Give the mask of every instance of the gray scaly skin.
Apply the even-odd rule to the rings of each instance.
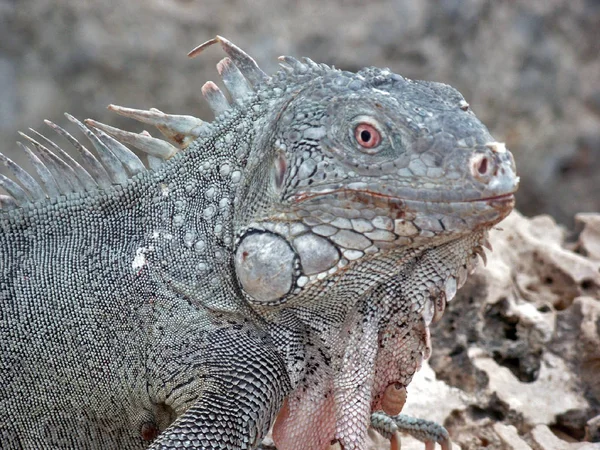
[[[367,68],[355,74],[285,56],[280,72],[268,77],[248,55],[220,36],[193,51],[194,55],[218,41],[229,56],[217,66],[232,99],[231,105],[211,81],[201,90],[217,116],[211,124],[189,117],[111,106],[117,112],[158,127],[168,141],[120,130],[89,120],[84,125],[68,116],[86,135],[97,151],[94,155],[58,125],[47,123],[75,146],[81,157],[77,164],[56,145],[37,133],[21,145],[33,162],[35,178],[3,156],[0,160],[15,176],[0,178],[8,195],[0,196],[0,438],[3,448],[154,449],[190,448],[255,449],[275,420],[274,439],[279,450],[324,449],[337,439],[345,449],[363,449],[369,425],[393,439],[395,431],[408,431],[432,446],[451,447],[446,429],[429,421],[399,415],[410,380],[430,350],[428,326],[439,318],[487,244],[487,231],[511,211],[518,182],[511,154],[489,134],[457,91],[443,84],[408,80],[385,69]],[[149,169],[123,143],[148,152]]]

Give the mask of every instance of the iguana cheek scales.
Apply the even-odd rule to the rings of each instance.
[[[315,275],[326,271],[335,266],[339,261],[341,257],[339,250],[328,240],[312,233],[306,233],[294,239],[293,244],[300,258],[302,268],[302,272],[306,275]]]
[[[122,450],[193,448],[232,450],[256,448],[278,415],[273,434],[279,450],[325,450],[335,439],[347,450],[363,450],[369,425],[395,443],[394,432],[403,430],[432,446],[436,442],[449,449],[449,432],[432,422],[399,415],[406,398],[406,388],[430,350],[429,325],[439,319],[488,246],[487,231],[511,212],[518,183],[512,154],[492,137],[455,89],[439,83],[408,80],[386,69],[366,68],[352,74],[303,58],[281,57],[281,70],[270,77],[241,49],[219,36],[192,50],[191,57],[218,43],[228,56],[217,65],[229,97],[210,81],[200,89],[216,117],[211,123],[189,116],[111,106],[111,111],[156,127],[167,140],[66,116],[91,143],[92,153],[59,125],[45,123],[78,151],[77,161],[37,131],[20,146],[30,159],[35,177],[0,154],[0,163],[13,175],[0,178],[0,263],[0,430],[2,448],[68,448]],[[147,166],[127,146],[146,152]]]

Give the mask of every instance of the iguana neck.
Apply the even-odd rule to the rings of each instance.
[[[304,375],[306,367],[297,361],[307,359],[306,346],[299,343],[310,341],[309,348],[319,348],[319,354],[326,359],[332,359],[335,343],[346,342],[338,334],[350,316],[376,316],[382,327],[398,311],[409,303],[412,311],[423,318],[428,324],[440,317],[446,301],[450,301],[476,263],[475,256],[488,231],[482,230],[459,238],[437,241],[435,245],[389,251],[376,257],[351,263],[334,277],[305,288],[300,296],[283,305],[272,307],[253,307],[268,322],[275,341],[288,363],[292,380],[298,382]],[[391,286],[385,298],[373,301],[377,288]],[[442,295],[445,300],[436,302]]]

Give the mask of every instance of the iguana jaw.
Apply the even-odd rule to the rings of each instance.
[[[434,237],[446,238],[461,235],[477,230],[490,228],[505,218],[512,210],[515,204],[514,191],[488,197],[469,199],[453,202],[409,199],[367,190],[354,190],[346,188],[340,188],[325,192],[301,193],[294,197],[291,216],[299,216],[301,220],[311,226],[318,225],[320,220],[324,224],[334,223],[335,219],[331,220],[332,210],[330,205],[336,205],[334,215],[339,218],[352,220],[360,217],[372,222],[377,217],[388,222],[383,228],[393,233],[381,241],[395,242],[396,246],[416,246],[421,244],[420,240],[428,240]],[[385,243],[384,248],[391,247]]]
[[[250,302],[262,306],[274,306],[302,300],[304,292],[310,287],[341,274],[357,264],[390,252],[403,252],[409,249],[425,249],[470,234],[487,230],[507,216],[514,206],[514,194],[507,193],[491,197],[454,203],[407,200],[371,191],[340,188],[326,193],[322,192],[297,197],[292,208],[287,212],[274,215],[265,220],[250,223],[240,237],[236,250],[235,265],[238,278]],[[485,242],[476,245],[472,252],[486,258],[482,246]]]

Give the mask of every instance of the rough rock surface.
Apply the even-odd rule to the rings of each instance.
[[[197,114],[202,107],[199,92],[202,82],[215,77],[214,65],[223,55],[215,49],[194,62],[186,59],[187,50],[219,33],[244,46],[268,72],[277,68],[277,54],[304,55],[351,71],[366,65],[387,66],[407,77],[443,81],[461,90],[477,114],[498,139],[506,140],[516,159],[523,179],[517,202],[525,214],[549,213],[561,223],[571,223],[575,212],[600,210],[600,2],[593,0],[435,0],[385,0],[377,2],[303,0],[258,0],[253,2],[169,0],[120,0],[104,2],[73,0],[0,0],[0,151],[15,156],[16,129],[45,128],[42,119],[65,123],[61,115],[64,110],[83,118],[91,116],[105,122],[120,124],[115,116],[101,110],[109,102],[146,109],[153,106],[166,112]]]
[[[569,233],[546,215],[528,219],[514,211],[489,237],[495,251],[488,255],[488,266],[480,265],[464,287],[450,304],[443,318],[432,330],[433,355],[408,388],[408,401],[403,413],[434,419],[445,425],[461,449],[551,450],[556,449],[600,449],[600,257],[596,251],[600,242],[600,213],[577,216],[578,232]],[[404,449],[413,447],[413,442],[403,437]],[[387,448],[383,442],[377,448]]]

